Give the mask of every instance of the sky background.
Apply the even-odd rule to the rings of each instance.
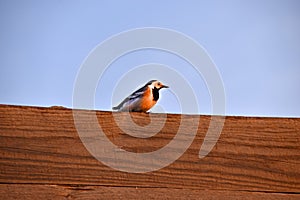
[[[157,27],[170,29],[181,32],[197,41],[207,52],[217,67],[222,78],[226,96],[226,115],[271,116],[300,116],[300,0],[239,0],[179,1],[133,1],[50,0],[0,0],[0,104],[30,105],[39,106],[51,106],[58,105],[72,108],[72,98],[74,83],[81,65],[90,53],[96,46],[110,37],[124,31],[137,28],[150,27]],[[140,86],[148,82],[149,76],[143,76],[142,70],[138,71],[138,77],[127,84],[122,82],[122,90],[114,90],[118,81],[138,66],[149,63],[158,63],[169,66],[181,74],[190,84],[198,101],[199,109],[196,113],[211,114],[211,99],[204,79],[196,75],[191,66],[179,57],[166,52],[148,49],[127,54],[115,61],[105,73],[99,82],[95,98],[95,110],[108,110]],[[171,84],[170,89],[162,91],[159,104],[167,113],[180,113],[180,106]]]

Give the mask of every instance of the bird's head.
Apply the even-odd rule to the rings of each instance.
[[[163,88],[169,88],[169,87],[163,84],[159,81],[155,80],[153,80],[149,81],[146,85],[147,85],[153,89],[156,88],[158,90],[159,90]]]

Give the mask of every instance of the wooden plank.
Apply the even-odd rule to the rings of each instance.
[[[268,118],[246,117],[226,117],[226,122],[218,142],[210,154],[203,159],[199,159],[198,153],[210,121],[211,116],[201,116],[197,136],[190,147],[177,161],[166,167],[157,171],[139,174],[120,172],[104,165],[97,160],[86,150],[79,137],[75,128],[71,109],[12,106],[0,105],[0,182],[7,184],[15,183],[22,184],[52,184],[56,185],[63,184],[128,187],[148,187],[178,189],[245,191],[285,193],[300,193],[300,118]],[[111,141],[127,150],[138,152],[149,152],[164,146],[173,138],[177,131],[181,119],[180,115],[168,114],[166,125],[157,135],[148,139],[137,139],[123,133],[116,125],[110,112],[97,112],[98,119]],[[149,122],[148,114],[138,113],[133,116],[135,121],[140,124],[145,124]],[[187,116],[196,121],[198,116]],[[156,114],[155,118],[159,119],[163,116]]]
[[[91,200],[96,199],[173,199],[190,199],[188,200],[197,199],[207,200],[220,199],[238,199],[249,200],[264,199],[279,200],[283,199],[298,200],[300,195],[294,194],[266,193],[260,192],[230,191],[199,190],[187,189],[152,188],[124,187],[114,187],[92,186],[80,186],[46,185],[11,184],[0,184],[0,198],[5,200],[16,199],[24,200],[57,199],[78,199],[83,200],[87,199]]]

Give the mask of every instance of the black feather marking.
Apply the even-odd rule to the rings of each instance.
[[[113,107],[113,110],[117,110],[123,107],[124,104],[129,101],[133,99],[141,97],[144,93],[144,92],[147,88],[148,86],[146,85],[141,88],[132,93],[131,95],[126,98],[117,106]]]
[[[159,98],[159,89],[158,89],[154,87],[152,90],[153,98],[154,101],[157,101]]]
[[[147,82],[145,86],[146,86],[150,85],[154,82],[158,80],[152,80],[148,82]]]

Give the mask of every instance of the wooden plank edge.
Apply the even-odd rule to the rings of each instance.
[[[40,110],[38,109],[45,110],[61,110],[70,111],[74,110],[81,111],[94,111],[98,113],[110,113],[115,112],[117,111],[107,110],[97,110],[83,109],[71,108],[57,105],[49,106],[43,106],[23,105],[2,104],[1,104],[0,102],[0,108],[17,109],[35,109]],[[269,116],[249,115],[218,115],[208,114],[204,114],[198,113],[200,114],[193,114],[169,113],[163,113],[172,116],[179,116],[184,115],[191,116],[208,117],[219,116],[229,118],[234,118],[238,119],[243,118],[262,119],[300,119],[300,116]],[[150,113],[153,114],[162,114],[160,113]],[[142,115],[145,113],[139,113]]]
[[[159,188],[123,187],[80,185],[76,186],[74,185],[70,185],[26,184],[0,184],[0,199],[4,199],[8,200],[13,199],[22,199],[26,200],[43,199],[112,199],[202,199],[206,200],[215,199],[241,199],[245,200],[260,199],[300,199],[300,193],[278,193],[254,191],[206,190],[182,189]]]

